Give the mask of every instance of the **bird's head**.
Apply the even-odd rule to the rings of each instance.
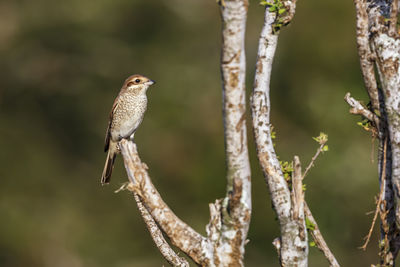
[[[124,86],[127,90],[132,91],[136,93],[144,93],[147,91],[148,87],[154,84],[156,82],[144,76],[139,74],[136,74],[129,77],[125,80]]]

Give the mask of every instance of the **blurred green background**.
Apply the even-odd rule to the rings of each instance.
[[[208,203],[225,195],[225,168],[219,61],[221,37],[219,12],[214,0],[170,0],[156,1],[134,0],[79,0],[62,1],[40,0],[6,0],[0,2],[0,143],[2,150],[0,154],[0,266],[72,266],[159,266],[166,264],[155,247],[139,215],[132,196],[126,192],[115,194],[115,190],[127,179],[119,156],[111,185],[101,187],[100,177],[104,162],[103,143],[109,111],[124,79],[131,74],[140,73],[158,81],[149,91],[149,107],[144,120],[135,137],[143,161],[148,164],[153,181],[166,201],[181,218],[203,234],[209,218]],[[355,17],[352,1],[321,0],[300,0],[293,24],[283,30],[279,42],[272,79],[272,121],[277,132],[276,147],[281,159],[290,161],[295,154],[299,155],[305,167],[318,147],[311,137],[324,130],[329,136],[329,152],[321,156],[305,181],[307,185],[306,198],[328,243],[343,266],[365,266],[377,262],[377,231],[366,252],[359,250],[373,217],[364,214],[374,209],[374,196],[378,190],[376,163],[371,162],[372,141],[369,134],[356,125],[358,118],[348,114],[348,107],[342,99],[349,90],[354,96],[367,102],[360,73],[355,40]],[[280,233],[255,153],[250,127],[248,133],[253,177],[253,201],[254,207],[245,260],[247,266],[278,266],[277,255],[271,243]],[[251,91],[258,37],[263,23],[263,8],[255,1],[250,1],[247,28],[247,91]],[[329,266],[316,248],[310,248],[310,266]]]

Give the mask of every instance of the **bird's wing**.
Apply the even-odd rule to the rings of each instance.
[[[115,111],[118,106],[118,100],[120,96],[120,94],[118,94],[118,95],[114,101],[113,106],[110,112],[109,117],[109,121],[108,126],[106,131],[105,142],[104,151],[107,152],[109,148],[109,144],[111,136],[111,128],[113,117]]]

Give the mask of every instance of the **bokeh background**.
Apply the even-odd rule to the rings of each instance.
[[[158,82],[148,91],[149,107],[143,123],[135,136],[142,159],[149,165],[152,178],[165,200],[181,218],[203,234],[209,217],[208,204],[225,195],[225,172],[219,63],[221,37],[219,12],[214,0],[78,0],[62,1],[40,0],[6,0],[0,2],[0,227],[0,266],[61,266],[75,267],[86,266],[160,266],[166,264],[155,247],[139,215],[132,196],[126,192],[115,194],[114,190],[127,180],[120,157],[118,158],[111,185],[101,187],[100,177],[104,162],[103,143],[109,111],[124,79],[132,73],[142,73]],[[377,230],[366,252],[359,250],[373,217],[365,213],[374,209],[374,197],[378,190],[376,163],[371,161],[372,144],[370,135],[355,124],[360,119],[349,114],[343,98],[348,90],[358,99],[367,100],[360,73],[355,42],[355,17],[352,1],[321,0],[300,0],[293,24],[283,30],[279,42],[272,78],[272,122],[277,132],[276,147],[281,160],[291,160],[294,154],[300,155],[303,165],[308,164],[318,145],[311,139],[322,131],[329,135],[329,152],[321,156],[305,181],[307,185],[306,198],[328,243],[343,266],[366,266],[377,262]],[[249,144],[253,177],[253,213],[245,261],[247,266],[278,266],[277,256],[271,242],[280,232],[255,155],[253,138],[249,127]],[[256,0],[251,0],[248,16],[246,44],[248,68],[247,87],[250,93],[253,78],[257,43],[263,20],[263,9]],[[310,266],[329,266],[316,248],[310,248]]]

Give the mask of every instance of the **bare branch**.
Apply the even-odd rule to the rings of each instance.
[[[306,202],[305,204],[305,213],[307,218],[313,225],[313,229],[309,230],[314,240],[317,247],[322,251],[329,263],[331,267],[338,267],[340,266],[335,257],[329,248],[324,239],[319,229],[318,225],[311,212]]]
[[[214,208],[221,207],[222,218],[220,233],[221,237],[217,241],[218,252],[214,257],[224,258],[224,264],[239,266],[243,265],[244,246],[247,236],[251,214],[251,178],[247,139],[246,120],[246,101],[245,78],[246,65],[244,44],[245,40],[245,33],[248,5],[248,0],[226,0],[220,3],[220,11],[222,22],[222,46],[221,67],[223,91],[223,103],[224,125],[227,171],[227,193],[225,198],[220,205],[215,205]]]
[[[179,267],[189,267],[189,264],[184,257],[179,257],[169,245],[165,239],[150,213],[147,210],[143,204],[138,194],[134,192],[133,194],[139,210],[144,221],[149,231],[151,236],[157,247],[164,257],[171,265]],[[128,188],[129,190],[129,185]]]
[[[379,127],[380,123],[380,118],[375,114],[366,108],[358,101],[351,97],[350,93],[348,91],[345,96],[344,98],[347,103],[353,108],[349,109],[351,114],[360,115],[367,119],[375,124],[376,127]]]
[[[302,177],[300,160],[298,156],[295,156],[293,162],[293,167],[294,169],[292,177],[292,191],[293,219],[296,220],[302,219],[301,218],[300,214],[303,212],[304,208],[304,195],[302,183],[303,177]],[[303,215],[303,220],[304,218],[304,213]]]
[[[147,166],[143,163],[141,161],[138,155],[136,146],[133,142],[123,139],[119,144],[124,161],[125,166],[129,179],[132,184],[129,188],[134,190],[142,199],[148,211],[157,223],[170,239],[172,243],[193,259],[197,264],[207,265],[209,261],[210,252],[208,240],[202,236],[185,223],[178,218],[166,204],[162,199],[157,190],[152,183],[147,172]]]
[[[276,156],[271,136],[270,113],[270,80],[273,60],[277,44],[278,36],[273,29],[276,18],[276,13],[270,13],[268,8],[265,9],[265,19],[259,42],[253,93],[252,95],[251,104],[253,123],[253,129],[255,137],[258,157],[265,178],[269,188],[273,205],[280,223],[281,236],[280,241],[280,260],[282,266],[307,266],[308,246],[305,232],[305,226],[300,223],[292,217],[293,208],[291,194],[283,175],[279,161]]]
[[[367,8],[367,2],[364,0],[353,0],[356,8],[357,32],[357,42],[358,52],[360,60],[360,64],[365,86],[371,101],[372,109],[375,110],[379,110],[379,97],[377,83],[375,76],[374,65],[375,54],[371,51],[369,41],[369,36],[370,36],[368,19]]]

